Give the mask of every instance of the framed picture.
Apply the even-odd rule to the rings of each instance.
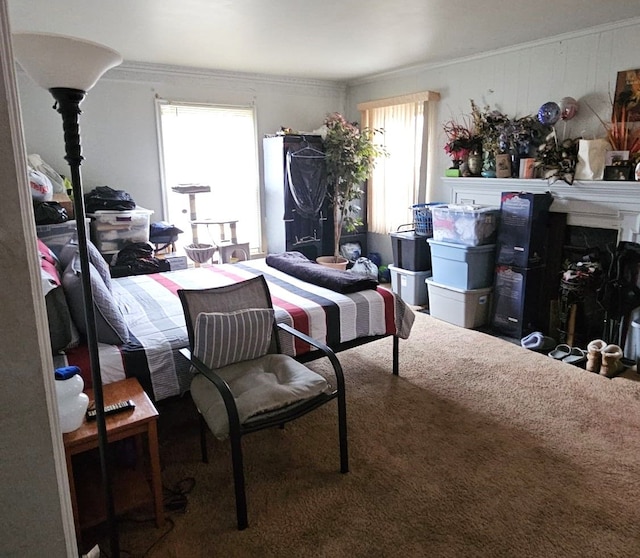
[[[534,178],[535,168],[535,158],[520,158],[519,179],[530,179]]]
[[[629,160],[629,155],[630,155],[629,151],[607,151],[605,155],[605,165],[608,166],[614,165],[614,164]]]
[[[640,121],[640,69],[630,70],[621,71],[617,73],[616,85],[613,109],[613,115],[618,114],[621,107],[626,105],[627,113],[627,121],[632,122],[636,122]]]
[[[620,164],[616,165],[606,165],[604,172],[604,181],[625,181],[631,179],[632,173],[633,168],[631,164]]]
[[[510,178],[512,174],[511,163],[511,156],[508,154],[497,154],[496,157],[496,178]]]

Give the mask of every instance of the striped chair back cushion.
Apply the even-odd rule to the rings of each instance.
[[[195,325],[194,354],[199,359],[208,367],[214,369],[223,367],[233,363],[258,358],[268,353],[273,328],[274,312],[270,307],[263,309],[247,309],[229,313],[205,312],[198,314]]]

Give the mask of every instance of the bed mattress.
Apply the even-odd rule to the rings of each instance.
[[[269,285],[277,321],[285,323],[338,350],[343,343],[372,336],[397,335],[402,338],[408,337],[413,321],[413,312],[403,301],[388,290],[380,287],[345,295],[296,279],[271,267],[263,259],[235,264],[213,265],[155,274],[124,277],[111,280],[113,294],[127,321],[131,335],[131,342],[120,346],[100,344],[99,351],[101,374],[104,384],[133,376],[137,377],[147,392],[157,400],[181,394],[188,390],[191,378],[189,363],[178,351],[189,345],[182,308],[177,293],[178,289],[199,289],[225,285],[263,274]],[[310,351],[309,345],[284,334],[281,338],[283,352],[296,357]],[[81,347],[67,352],[63,364],[77,364],[84,370],[90,370],[86,348]],[[86,383],[90,384],[90,374],[84,374]]]

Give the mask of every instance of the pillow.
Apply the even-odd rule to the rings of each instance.
[[[38,247],[40,266],[41,281],[47,314],[49,333],[52,350],[54,354],[77,345],[79,341],[79,334],[72,320],[63,289],[57,266],[57,260],[54,254],[42,241],[38,239]]]
[[[108,290],[112,291],[111,276],[109,266],[99,251],[93,243],[88,240],[87,245],[88,254],[90,263],[95,267],[105,284]],[[70,239],[60,251],[59,258],[63,270],[66,269],[73,259],[79,252],[79,247],[76,239]]]
[[[51,250],[41,239],[37,239],[37,243],[39,255],[40,255],[40,259],[45,261],[54,266],[57,264],[57,259],[55,255]]]
[[[113,296],[106,286],[101,276],[94,265],[89,263],[90,279],[96,320],[97,340],[102,343],[118,345],[128,342],[130,337],[126,321]],[[86,324],[84,312],[84,301],[81,276],[79,255],[76,254],[66,268],[62,278],[62,283],[73,319],[81,333],[86,337]]]
[[[274,313],[273,309],[246,309],[230,313],[201,313],[197,315],[194,331],[194,354],[208,367],[214,369],[224,367],[231,363],[255,359],[267,354],[270,344],[273,327]]]

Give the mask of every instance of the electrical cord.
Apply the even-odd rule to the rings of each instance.
[[[163,506],[165,511],[182,513],[186,512],[188,501],[187,495],[192,491],[195,486],[195,478],[191,477],[186,477],[175,484],[173,489],[163,485]],[[175,523],[171,517],[165,517],[168,528],[149,546],[139,556],[143,558],[149,555],[153,548],[157,545],[169,534],[174,530]],[[123,519],[126,521],[137,523],[145,523],[155,521],[155,517],[134,518],[130,516]],[[121,548],[121,555],[133,557],[138,556],[127,550]],[[111,558],[108,552],[101,550],[100,554],[101,558]]]

